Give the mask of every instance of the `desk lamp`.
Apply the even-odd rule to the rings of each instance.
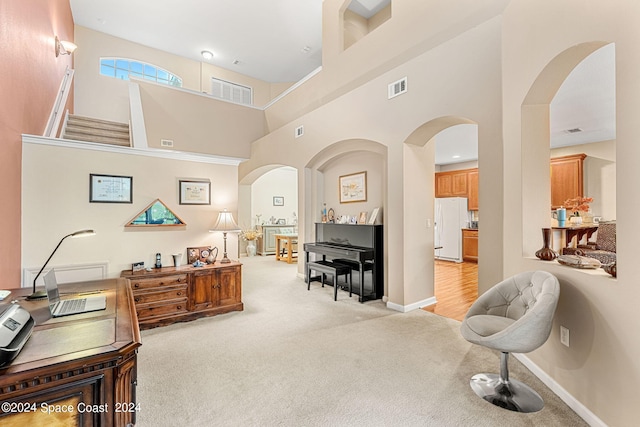
[[[94,230],[81,230],[67,235],[63,237],[53,251],[40,270],[36,276],[33,281],[33,293],[25,298],[28,300],[33,300],[45,298],[47,295],[45,290],[41,290],[36,292],[36,282],[39,277],[57,250],[65,239],[69,237],[78,237],[95,235]]]
[[[227,232],[239,232],[240,229],[233,218],[232,213],[225,209],[219,213],[216,224],[213,229],[209,230],[210,232],[219,231],[223,231],[224,246],[224,250],[223,257],[220,262],[223,263],[230,263],[231,261],[227,255]]]

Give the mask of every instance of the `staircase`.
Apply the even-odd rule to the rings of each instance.
[[[98,143],[113,145],[131,147],[131,142],[129,125],[125,123],[121,123],[73,115],[69,115],[66,121],[61,137],[64,139]]]

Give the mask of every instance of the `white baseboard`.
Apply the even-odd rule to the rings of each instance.
[[[511,354],[522,363],[526,367],[548,387],[575,412],[586,422],[593,427],[607,427],[607,425],[567,391],[545,372],[529,359],[526,355],[513,353]]]
[[[421,301],[404,306],[402,305],[387,301],[387,308],[404,313],[425,307],[431,305],[435,304],[437,301],[435,296]]]

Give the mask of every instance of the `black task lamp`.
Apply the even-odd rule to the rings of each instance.
[[[94,230],[81,230],[67,235],[63,237],[53,251],[40,270],[36,276],[33,281],[33,293],[25,298],[28,300],[33,300],[45,298],[47,295],[45,290],[41,290],[36,292],[36,282],[39,277],[57,250],[65,239],[69,237],[78,237],[95,235]]]
[[[231,261],[227,255],[227,232],[239,232],[240,230],[233,217],[231,212],[229,212],[225,209],[219,213],[216,224],[213,229],[209,230],[210,232],[223,231],[224,247],[223,257],[220,262],[223,263],[230,263]]]

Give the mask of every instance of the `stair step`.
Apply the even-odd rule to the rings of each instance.
[[[113,129],[95,128],[83,126],[79,126],[74,124],[67,124],[65,131],[65,133],[71,133],[91,135],[106,136],[112,136],[122,138],[129,138],[129,129],[119,129],[115,130]]]
[[[79,124],[84,124],[87,126],[93,127],[116,128],[124,128],[128,129],[129,125],[126,123],[117,122],[94,118],[74,115],[69,115],[68,122]]]
[[[113,137],[97,135],[94,135],[83,133],[65,132],[64,139],[74,140],[88,142],[100,143],[112,145],[125,146],[129,146],[131,145],[129,137],[123,138]]]
[[[129,127],[128,123],[122,123],[88,117],[73,115],[69,115],[63,135],[64,139],[98,143],[121,146],[131,146]]]

